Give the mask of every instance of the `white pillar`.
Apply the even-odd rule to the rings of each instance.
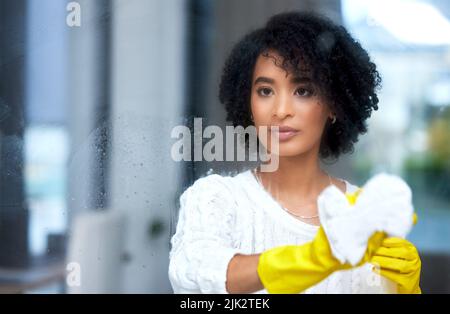
[[[171,217],[176,211],[176,193],[179,188],[181,164],[171,161],[170,148],[174,140],[170,139],[170,132],[173,126],[180,123],[184,104],[183,94],[184,60],[185,49],[184,44],[185,2],[178,0],[114,0],[113,4],[112,41],[112,100],[111,123],[113,127],[111,146],[110,187],[111,195],[110,204],[113,210],[123,211],[127,217],[126,242],[126,250],[130,255],[130,260],[124,267],[124,282],[123,293],[172,292],[167,276]],[[163,230],[160,235],[152,239],[149,234],[149,225],[158,221],[162,222]]]

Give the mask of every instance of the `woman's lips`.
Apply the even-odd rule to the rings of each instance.
[[[279,130],[271,129],[272,132],[278,137],[279,141],[286,141],[290,139],[299,133],[300,131],[290,127],[279,127]]]

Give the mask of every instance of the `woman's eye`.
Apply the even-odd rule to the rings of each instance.
[[[307,88],[300,88],[296,90],[295,94],[302,97],[308,97],[312,95],[313,93],[313,91]]]
[[[272,94],[272,90],[268,88],[259,88],[261,89],[257,89],[259,90],[257,91],[260,96],[267,97],[271,95]]]

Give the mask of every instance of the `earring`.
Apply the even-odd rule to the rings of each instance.
[[[336,116],[334,115],[332,119],[332,122],[330,123],[335,124],[336,120]]]

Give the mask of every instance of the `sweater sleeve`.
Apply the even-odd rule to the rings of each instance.
[[[235,218],[236,204],[226,178],[216,174],[199,179],[180,196],[180,208],[176,230],[171,240],[171,246],[169,266],[169,278],[175,293],[227,293],[226,286],[226,279],[228,264],[234,255],[239,253],[239,249],[233,247],[232,233]]]

